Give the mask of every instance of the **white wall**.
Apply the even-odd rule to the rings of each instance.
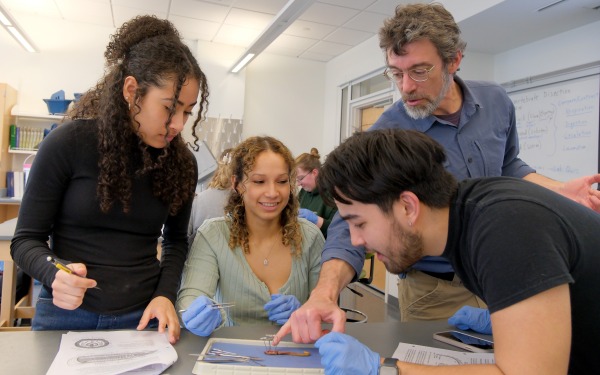
[[[2,53],[0,60],[0,81],[8,83],[18,91],[18,107],[21,112],[46,113],[48,108],[42,99],[49,98],[51,94],[61,89],[65,90],[65,98],[73,99],[73,92],[82,92],[94,84],[103,72],[103,57],[104,47],[108,41],[108,34],[113,31],[103,27],[86,26],[84,41],[80,39],[82,33],[77,24],[62,22],[57,22],[55,26],[46,32],[54,34],[54,38],[69,38],[70,42],[68,51],[55,46],[50,46],[41,53],[28,53],[2,29],[0,33],[0,49]]]
[[[600,21],[529,44],[494,56],[495,80],[502,83],[585,64],[600,61],[600,43],[597,39],[600,35]]]
[[[311,147],[316,147],[320,152],[323,148],[322,137],[324,111],[325,69],[325,63],[298,59],[268,54],[261,54],[247,66],[246,73],[246,94],[243,133],[244,138],[256,135],[268,135],[279,139],[291,150],[294,155],[310,151]]]
[[[242,119],[244,114],[244,103],[245,71],[243,70],[237,74],[232,74],[228,72],[234,62],[243,52],[243,48],[233,47],[215,43],[199,41],[197,44],[197,58],[201,68],[207,77],[209,85],[209,90],[210,94],[209,98],[208,117],[230,117],[236,119]]]

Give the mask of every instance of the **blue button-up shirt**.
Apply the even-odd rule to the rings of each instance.
[[[492,82],[474,81],[464,81],[455,76],[454,79],[462,89],[463,103],[458,127],[431,115],[423,119],[415,120],[407,115],[402,101],[398,101],[385,111],[370,129],[395,128],[420,131],[430,136],[442,145],[446,151],[447,159],[445,167],[459,180],[470,178],[496,176],[508,176],[520,178],[536,171],[518,157],[519,147],[514,105],[502,87]],[[349,263],[359,275],[363,267],[365,252],[364,248],[351,246],[348,224],[336,214],[328,230],[327,240],[322,255],[322,262],[332,259],[341,259]],[[448,261],[441,257],[425,257],[412,268],[439,273],[453,271]]]

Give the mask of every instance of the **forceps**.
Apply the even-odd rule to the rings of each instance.
[[[306,351],[282,351],[274,349],[272,345],[272,341],[275,335],[271,334],[267,334],[259,339],[264,341],[263,342],[266,349],[264,353],[267,355],[279,355],[300,356],[304,357],[306,356],[310,356],[310,352]]]
[[[236,305],[232,302],[226,302],[224,303],[214,303],[211,305],[209,306],[213,309],[223,309],[233,307]],[[177,311],[180,313],[182,313],[188,310],[186,309],[182,309]]]
[[[201,354],[202,359],[198,359],[197,361],[201,361],[214,363],[235,362],[247,362],[251,361],[261,366],[265,366],[266,365],[256,362],[264,359],[260,357],[245,356],[215,348],[211,348],[206,354]]]

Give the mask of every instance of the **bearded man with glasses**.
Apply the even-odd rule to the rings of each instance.
[[[504,89],[500,85],[490,82],[461,80],[457,75],[466,44],[460,37],[460,30],[453,17],[440,3],[398,5],[393,17],[386,20],[379,32],[380,47],[385,54],[386,64],[385,76],[394,82],[402,98],[384,112],[371,129],[397,128],[421,131],[442,144],[448,157],[444,167],[459,180],[481,177],[508,176],[525,179],[550,189],[595,210],[600,212],[600,192],[591,189],[591,185],[600,181],[600,175],[587,176],[566,182],[555,181],[539,174],[520,158],[514,106]],[[399,276],[399,302],[402,321],[419,320],[435,320],[448,318],[464,306],[474,306],[461,311],[451,322],[463,329],[471,328],[485,332],[489,329],[489,317],[484,302],[466,289],[448,262],[440,257],[425,257]],[[330,225],[323,255],[319,283],[304,306],[298,309],[276,336],[281,337],[291,331],[295,342],[312,342],[320,337],[322,331],[316,317],[333,324],[333,331],[343,331],[345,317],[337,305],[338,293],[350,282],[356,280],[364,264],[365,248],[351,246],[348,225],[336,215]]]

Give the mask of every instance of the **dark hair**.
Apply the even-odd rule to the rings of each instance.
[[[295,195],[296,186],[294,160],[290,151],[282,142],[272,137],[250,137],[239,144],[231,154],[231,173],[235,177],[234,186],[225,209],[230,221],[230,236],[229,245],[232,250],[239,245],[245,253],[249,253],[249,235],[242,195],[235,190],[241,183],[245,181],[255,165],[256,159],[262,152],[271,151],[282,156],[288,168],[288,173],[290,180],[290,194],[287,205],[281,214],[280,221],[282,228],[282,240],[284,245],[292,245],[294,255],[300,255],[302,250],[301,245],[302,239],[297,216],[299,208],[299,203]]]
[[[310,153],[303,153],[298,156],[295,160],[295,164],[296,168],[301,168],[305,170],[311,171],[315,169],[320,170],[321,166],[319,151],[315,148],[311,148]]]
[[[108,212],[115,202],[120,202],[124,212],[129,212],[133,179],[143,175],[151,175],[154,195],[170,206],[170,214],[175,214],[193,195],[196,183],[196,168],[192,157],[180,134],[166,147],[151,155],[149,148],[136,133],[140,125],[134,117],[132,126],[128,104],[122,97],[125,77],[133,76],[139,85],[132,101],[137,107],[151,87],[163,87],[167,83],[176,85],[165,129],[175,113],[177,102],[183,83],[190,78],[198,81],[200,90],[199,110],[192,127],[192,133],[196,147],[198,139],[196,129],[207,109],[209,96],[207,80],[190,50],[182,41],[177,30],[169,21],[150,16],[139,16],[123,24],[111,38],[104,55],[106,60],[104,75],[95,87],[86,92],[69,115],[72,119],[85,118],[96,119],[98,127],[99,172],[97,194],[102,212]],[[134,161],[139,153],[142,167]]]
[[[394,203],[402,192],[407,191],[413,192],[423,203],[431,207],[440,208],[448,206],[457,189],[457,180],[442,166],[446,159],[443,146],[419,131],[394,129],[384,129],[357,133],[349,138],[329,154],[318,177],[318,186],[323,197],[330,197],[347,205],[352,200],[367,204],[376,204],[384,213],[389,213]]]
[[[389,50],[400,56],[405,54],[404,45],[419,40],[427,39],[434,44],[440,57],[445,65],[453,61],[459,51],[463,52],[467,45],[460,37],[460,29],[450,12],[445,9],[443,5],[436,3],[424,4],[419,3],[415,4],[398,5],[395,10],[395,15],[385,21],[379,32],[379,47],[386,52],[386,59]]]

